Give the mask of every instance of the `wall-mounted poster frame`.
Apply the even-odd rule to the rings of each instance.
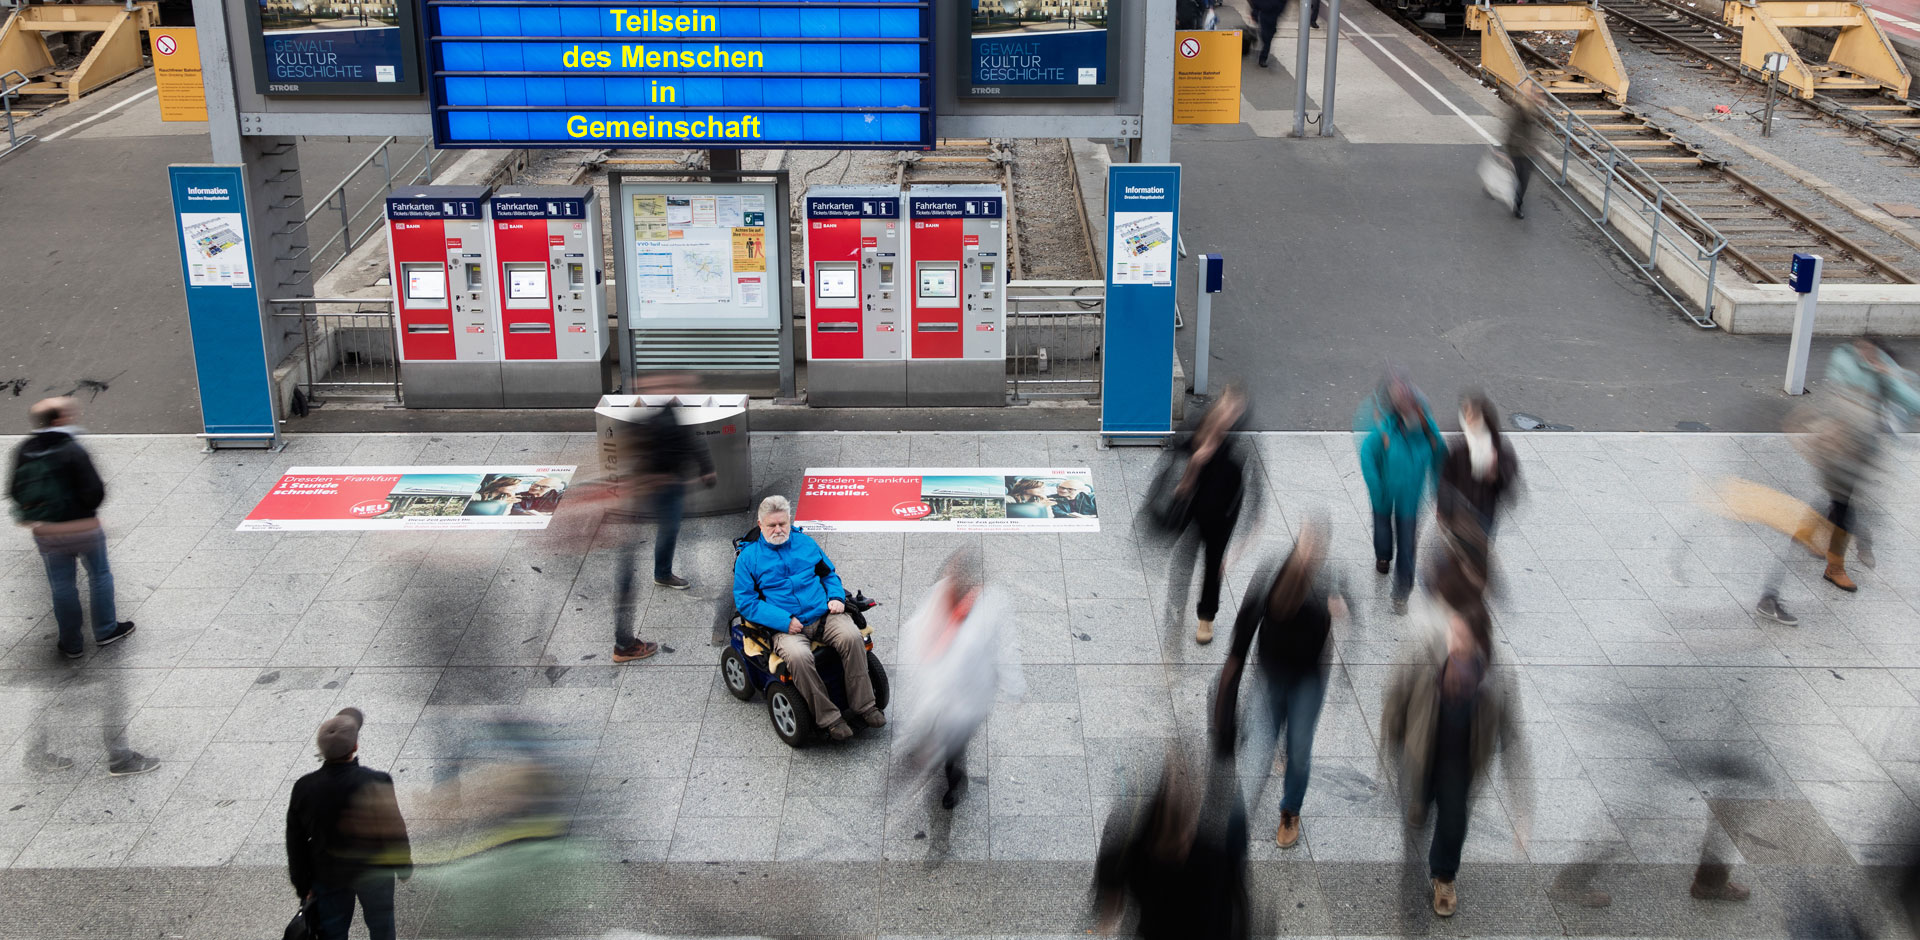
[[[957,96],[962,99],[1031,98],[1117,98],[1118,32],[1126,0],[1067,0],[1047,6],[1066,7],[1067,13],[1041,13],[1039,0],[960,0],[949,5],[954,12],[950,24]],[[1084,27],[1080,12],[1091,8],[1102,14],[1097,27]],[[1007,27],[1008,20],[1022,25]],[[975,33],[977,22],[984,31]],[[1007,15],[1009,5],[1016,13]]]
[[[349,14],[317,17],[299,11],[291,0],[243,0],[248,22],[247,46],[253,61],[257,92],[267,96],[411,96],[423,93],[417,0],[382,0],[351,5]],[[311,3],[303,5],[312,11],[323,4]]]

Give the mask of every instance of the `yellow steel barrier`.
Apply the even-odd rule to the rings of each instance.
[[[0,73],[17,70],[32,80],[17,91],[23,95],[66,95],[70,102],[101,86],[145,67],[141,44],[141,30],[159,24],[158,2],[147,0],[135,3],[36,5],[21,7],[0,28]],[[82,63],[72,70],[58,70],[43,36],[50,32],[98,32],[102,34]]]
[[[1876,89],[1904,100],[1910,84],[1910,73],[1863,3],[1840,0],[1725,0],[1722,17],[1729,26],[1742,30],[1741,65],[1762,72],[1766,55],[1777,52],[1787,55],[1787,66],[1779,73],[1779,80],[1801,98],[1812,98],[1816,93],[1829,90]],[[1783,32],[1783,28],[1836,27],[1838,34],[1826,64],[1812,64],[1803,59]]]
[[[1597,8],[1584,4],[1486,4],[1467,7],[1467,26],[1482,33],[1481,66],[1509,86],[1519,87],[1529,76],[1554,94],[1601,93],[1619,105],[1626,101],[1629,80],[1605,20]],[[1513,34],[1548,31],[1579,33],[1565,68],[1540,67],[1528,69],[1514,44]]]

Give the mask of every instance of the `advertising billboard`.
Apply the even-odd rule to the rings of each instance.
[[[1119,33],[1113,32],[1123,4],[1118,0],[966,0],[955,4],[954,34],[959,37],[957,90],[961,98],[1116,98],[1115,68]]]
[[[323,95],[327,96],[418,95],[423,89],[419,65],[416,5],[408,0],[376,0],[372,2],[347,2],[343,0],[248,0],[245,5],[248,19],[248,43],[254,64],[257,91],[264,95]]]

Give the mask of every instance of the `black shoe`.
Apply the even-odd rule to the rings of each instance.
[[[1315,21],[1310,24],[1310,29],[1321,29],[1323,28],[1318,21]]]
[[[136,629],[135,623],[131,621],[119,622],[114,631],[107,636],[96,641],[99,646],[110,645],[133,634]]]
[[[1778,598],[1772,595],[1762,596],[1754,611],[1761,616],[1775,621],[1783,625],[1791,627],[1799,624],[1798,618],[1793,615],[1779,602]]]
[[[943,795],[941,803],[943,808],[949,810],[954,809],[959,801],[962,790],[964,787],[964,782],[959,785],[950,785]]]
[[[1524,219],[1525,217],[1524,211],[1522,207],[1516,204],[1512,214],[1515,219]]]
[[[77,659],[82,658],[85,654],[84,648],[70,651],[63,648],[57,648],[63,657],[70,659]]]
[[[676,590],[687,590],[691,583],[686,579],[676,575],[670,575],[665,578],[655,577],[654,584]]]
[[[142,774],[156,769],[161,765],[158,760],[134,752],[109,764],[109,776],[128,776]]]
[[[1269,67],[1270,57],[1269,53],[1263,51],[1258,58],[1257,65],[1262,68],[1266,68]]]

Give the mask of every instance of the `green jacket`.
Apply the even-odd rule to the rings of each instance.
[[[1388,513],[1405,516],[1417,515],[1430,486],[1437,481],[1447,455],[1447,447],[1431,417],[1423,411],[1419,428],[1408,428],[1397,413],[1389,407],[1376,410],[1373,424],[1360,445],[1360,464],[1375,513]]]

